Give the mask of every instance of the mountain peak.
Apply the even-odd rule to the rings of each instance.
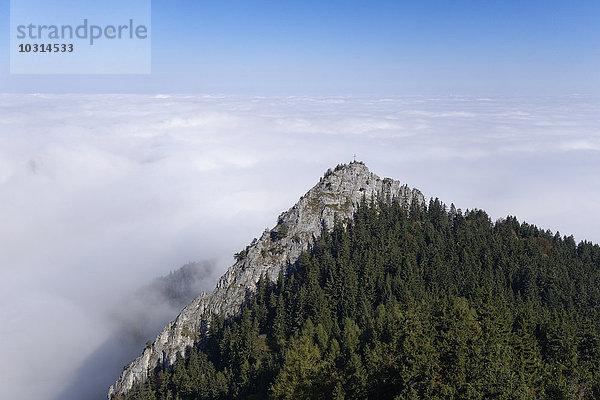
[[[202,293],[181,311],[178,317],[164,328],[151,346],[147,347],[140,356],[125,368],[116,384],[109,389],[108,398],[112,399],[129,391],[133,386],[146,380],[156,366],[170,368],[179,354],[184,355],[187,349],[204,337],[208,331],[211,317],[215,315],[229,317],[237,314],[248,294],[254,293],[258,282],[263,275],[275,281],[281,271],[286,273],[296,262],[302,252],[308,249],[320,235],[322,229],[332,229],[336,217],[345,220],[352,218],[362,200],[374,200],[391,201],[398,198],[407,208],[413,199],[423,204],[424,200],[421,192],[388,178],[382,179],[370,172],[364,163],[355,161],[348,164],[341,164],[327,171],[317,184],[301,197],[295,205],[278,217],[275,227],[270,230],[265,230],[260,238],[251,242],[246,248],[235,255],[236,261],[219,280],[214,291],[208,294]]]
[[[325,176],[333,174],[339,174],[344,172],[353,171],[360,173],[370,173],[368,167],[361,161],[353,161],[347,164],[343,163],[344,164],[339,164],[333,169],[329,169],[325,172]]]

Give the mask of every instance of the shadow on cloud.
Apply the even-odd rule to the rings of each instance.
[[[107,389],[118,377],[122,367],[141,354],[146,341],[154,338],[166,324],[175,318],[182,308],[202,292],[208,290],[214,281],[215,264],[211,262],[189,263],[165,276],[156,279],[119,302],[118,306],[107,317],[107,323],[114,326],[113,333],[76,368],[67,385],[55,399],[60,400],[101,399],[106,396]]]

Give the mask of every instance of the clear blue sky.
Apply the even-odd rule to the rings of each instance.
[[[0,0],[0,38],[0,92],[183,92],[257,94],[310,94],[319,95],[342,94],[513,94],[526,95],[539,94],[600,93],[600,0],[524,0],[355,1],[238,1],[152,0],[152,75],[71,76],[33,76],[9,74],[9,0]]]

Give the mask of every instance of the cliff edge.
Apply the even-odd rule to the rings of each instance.
[[[127,393],[132,387],[145,381],[158,365],[169,369],[176,360],[178,354],[185,355],[186,350],[207,333],[212,314],[229,317],[237,314],[247,295],[255,292],[257,283],[263,275],[275,281],[280,273],[295,263],[302,251],[307,250],[321,233],[322,229],[333,228],[335,213],[342,221],[352,217],[362,199],[389,201],[397,199],[407,206],[414,200],[424,205],[424,198],[420,191],[409,187],[389,178],[381,179],[360,162],[353,162],[347,165],[340,165],[333,170],[328,170],[323,178],[312,188],[291,208],[280,215],[274,228],[266,231],[236,256],[236,261],[220,279],[212,293],[202,293],[183,309],[180,314],[159,333],[154,342],[138,357],[125,368],[116,383],[109,390],[107,397],[111,400]]]

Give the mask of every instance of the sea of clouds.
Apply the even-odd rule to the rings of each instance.
[[[375,174],[395,178],[459,208],[484,208],[494,220],[509,215],[582,240],[600,241],[600,99],[582,96],[510,98],[440,97],[258,97],[189,95],[28,95],[0,94],[0,338],[3,360],[0,364],[0,399],[105,399],[106,386],[121,373],[107,365],[124,364],[143,349],[144,337],[121,352],[124,310],[137,315],[151,312],[132,299],[139,288],[191,261],[211,260],[198,282],[197,290],[211,290],[222,272],[233,262],[232,255],[274,224],[278,214],[292,206],[328,168],[353,159],[362,160]],[[170,308],[161,318],[172,319],[178,311]]]

